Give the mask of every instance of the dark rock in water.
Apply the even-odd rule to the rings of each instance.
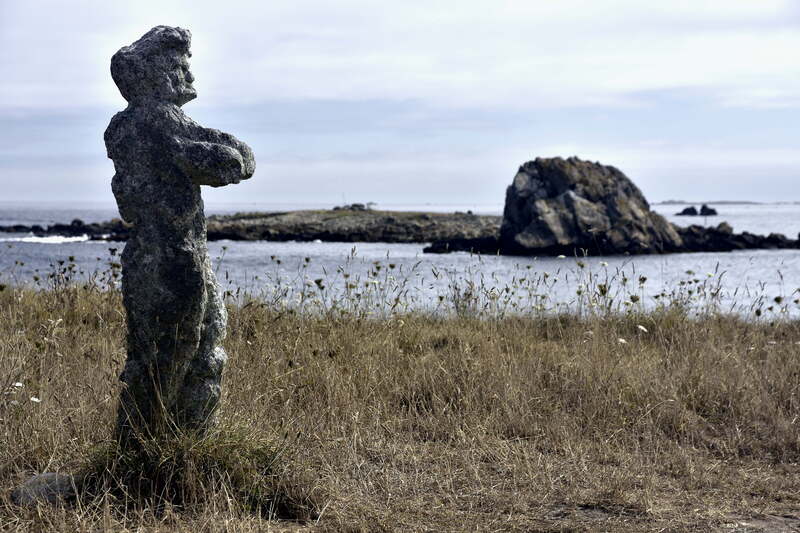
[[[733,234],[733,228],[726,222],[722,222],[717,226],[716,230],[723,233],[729,234]]]
[[[705,204],[704,203],[701,207],[699,214],[701,216],[717,216],[718,213],[717,213],[716,209],[712,208]]]
[[[564,159],[558,158],[540,158],[522,165],[507,191],[504,215],[500,236],[503,254],[571,254],[587,252],[593,254],[656,253],[678,250],[682,245],[681,238],[673,226],[660,215],[650,210],[650,206],[637,186],[616,168],[574,158]]]
[[[14,504],[25,507],[34,507],[38,504],[55,504],[69,502],[76,497],[76,487],[74,478],[69,475],[49,472],[33,476],[11,493],[11,499]]]
[[[728,251],[750,249],[778,249],[797,248],[799,243],[781,234],[773,233],[766,237],[746,232],[735,234],[729,224],[722,222],[718,226],[709,228],[694,225],[684,228],[679,227],[678,230],[683,241],[683,251],[699,252],[716,251]]]
[[[335,206],[332,210],[337,211],[343,210],[346,211],[365,211],[369,209],[367,205],[360,203],[355,203],[347,205],[339,206]]]
[[[37,236],[55,236],[76,237],[87,236],[90,240],[123,241],[127,239],[132,226],[116,218],[110,221],[95,223],[85,223],[78,219],[74,220],[69,224],[56,223],[45,228],[39,225],[26,226],[22,225],[0,226],[0,232],[27,233]]]
[[[500,239],[494,235],[489,237],[467,238],[456,238],[448,240],[438,240],[423,249],[423,253],[434,253],[438,254],[454,252],[465,252],[485,254],[497,254],[501,253]]]
[[[717,211],[706,204],[702,204],[702,205],[699,211],[694,206],[690,206],[685,208],[681,211],[677,213],[676,212],[676,216],[717,216]]]

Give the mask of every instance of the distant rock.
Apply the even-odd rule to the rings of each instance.
[[[718,216],[716,209],[712,208],[706,204],[702,204],[700,210],[693,206],[686,207],[681,211],[676,214],[676,216]]]
[[[702,204],[699,214],[701,216],[717,216],[718,214],[716,210],[716,209],[710,207],[706,204]]]
[[[79,219],[74,219],[70,224],[56,223],[45,228],[39,225],[26,226],[22,225],[0,226],[0,232],[22,233],[31,234],[35,236],[55,236],[76,237],[87,236],[90,240],[123,241],[128,238],[131,225],[117,218],[108,221],[96,223],[86,223]]]
[[[338,211],[342,210],[347,211],[365,211],[370,209],[369,205],[366,205],[362,203],[355,203],[341,206],[335,206],[332,211]]]
[[[507,189],[503,223],[501,227],[500,237],[502,252],[508,254],[575,254],[584,250],[591,254],[658,253],[681,249],[682,241],[675,228],[660,215],[650,210],[650,206],[639,189],[631,180],[615,167],[584,161],[575,157],[565,159],[557,158],[538,158],[521,166],[512,183]]]

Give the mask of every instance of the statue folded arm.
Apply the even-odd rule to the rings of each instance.
[[[245,144],[226,134],[212,130],[207,130],[210,135],[204,135],[202,140],[198,140],[177,136],[173,138],[173,160],[196,184],[217,187],[234,184],[251,177],[255,169],[255,160],[251,149]]]

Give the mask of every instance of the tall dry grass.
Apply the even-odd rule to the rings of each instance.
[[[566,316],[480,318],[409,313],[372,319],[357,313],[301,313],[254,299],[231,305],[225,390],[217,436],[178,448],[213,458],[210,476],[191,478],[202,505],[155,505],[114,490],[86,495],[74,506],[25,510],[0,502],[0,526],[7,530],[253,531],[276,530],[367,531],[601,531],[712,530],[747,516],[796,513],[800,506],[800,324],[796,321],[752,321],[715,314],[690,319],[679,307],[655,311]],[[124,348],[124,314],[118,293],[95,284],[63,284],[45,291],[9,286],[0,291],[0,484],[4,495],[36,471],[80,472],[109,465],[109,449]],[[253,506],[225,473],[225,456],[248,449],[247,462],[264,485],[260,497],[288,502],[297,521],[278,520],[269,506]]]

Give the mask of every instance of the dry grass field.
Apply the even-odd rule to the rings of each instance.
[[[182,504],[160,497],[138,498],[123,485],[84,493],[74,505],[25,509],[12,506],[7,494],[33,473],[45,471],[96,472],[109,464],[119,374],[124,358],[124,315],[118,292],[77,285],[44,291],[4,286],[0,298],[0,529],[10,531],[514,531],[797,531],[800,518],[800,322],[744,319],[718,315],[689,319],[680,309],[586,317],[439,318],[417,312],[373,319],[353,314],[297,314],[253,301],[231,304],[225,394],[218,431],[202,441],[185,435],[172,451],[162,448],[135,474],[144,477],[165,464],[181,472],[181,490],[192,495]],[[244,477],[225,469],[244,465]]]

